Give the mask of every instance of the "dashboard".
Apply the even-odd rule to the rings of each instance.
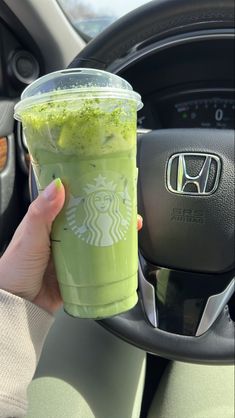
[[[138,114],[138,129],[200,128],[234,129],[235,125],[234,46],[234,34],[222,34],[218,31],[211,35],[205,34],[197,38],[197,34],[189,40],[181,38],[179,43],[176,42],[162,48],[153,44],[138,51],[139,56],[133,58],[121,73],[141,95],[144,106]]]
[[[150,129],[165,128],[206,128],[229,129],[234,129],[235,125],[235,101],[233,89],[205,89],[203,90],[193,90],[174,93],[159,98],[157,95],[146,101],[145,106],[138,114],[138,128]]]
[[[235,99],[233,45],[234,39],[220,37],[218,32],[218,38],[205,39],[177,45],[169,49],[157,50],[152,49],[151,53],[146,55],[145,51],[139,50],[140,59],[118,73],[132,83],[134,89],[141,94],[144,105],[143,109],[138,113],[138,129],[199,128],[235,129]],[[29,37],[22,37],[22,28],[19,32],[21,36],[16,36],[0,18],[0,97],[4,97],[17,99],[25,87],[43,72],[43,62],[39,50]]]

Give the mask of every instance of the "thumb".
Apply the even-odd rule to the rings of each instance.
[[[17,229],[10,244],[6,251],[6,255],[10,251],[18,250],[20,254],[30,252],[28,253],[40,254],[40,249],[42,253],[50,250],[50,235],[52,223],[62,208],[65,200],[65,193],[64,186],[59,178],[52,181],[46,188],[30,205],[28,211]]]
[[[64,203],[65,197],[65,193],[63,185],[60,179],[58,178],[53,180],[31,205],[30,205],[28,213],[26,217],[31,224],[31,221],[41,224],[42,222],[47,228],[50,233],[52,223],[59,212],[62,208]]]
[[[24,242],[27,242],[31,244],[32,239],[37,240],[38,244],[42,243],[43,247],[49,240],[49,236],[51,229],[52,223],[62,208],[64,203],[65,197],[65,191],[61,181],[58,177],[50,183],[46,188],[35,200],[29,207],[28,211],[16,233],[16,237],[24,233]]]
[[[50,234],[52,223],[55,218],[63,206],[65,197],[65,191],[60,179],[56,179],[44,190],[30,206],[26,215],[17,229],[9,246],[1,259],[0,268],[0,288],[10,291],[19,295],[23,295],[26,299],[33,300],[40,290],[44,273],[47,266],[50,255]]]

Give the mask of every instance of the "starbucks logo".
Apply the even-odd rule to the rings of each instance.
[[[66,213],[67,222],[73,233],[88,244],[95,246],[111,246],[119,241],[124,240],[130,223],[132,208],[131,200],[128,189],[128,182],[126,178],[113,172],[111,178],[115,177],[113,181],[108,179],[100,174],[90,180],[83,188],[83,192],[81,196],[71,196]]]

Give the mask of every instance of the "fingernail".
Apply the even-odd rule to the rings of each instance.
[[[58,190],[62,187],[62,183],[60,179],[61,178],[57,178],[51,182],[46,188],[43,192],[43,196],[48,200],[50,201],[54,200],[57,194]]]
[[[62,183],[60,178],[56,178],[54,181],[55,185],[58,191],[59,190],[60,190],[62,186]]]
[[[142,228],[143,224],[143,219],[141,215],[138,215],[137,218],[138,230],[140,230]]]

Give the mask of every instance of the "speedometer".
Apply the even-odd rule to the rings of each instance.
[[[207,98],[196,100],[191,100],[186,102],[176,103],[174,106],[175,109],[174,114],[175,122],[181,126],[187,127],[188,126],[192,127],[213,128],[217,128],[230,129],[234,128],[235,104],[235,100],[216,97],[211,98]]]
[[[176,95],[163,98],[157,103],[157,114],[163,128],[206,128],[229,129],[234,129],[235,125],[235,100],[233,92],[220,92],[214,93],[210,91],[198,92],[195,91]]]

